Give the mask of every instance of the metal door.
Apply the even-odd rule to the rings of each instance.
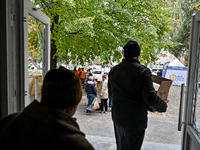
[[[200,82],[199,78],[200,72],[199,74],[200,68],[200,12],[196,12],[192,17],[192,21],[190,37],[190,42],[188,70],[186,88],[184,115],[183,131],[182,136],[182,150],[199,150],[200,148],[200,93],[199,89]]]

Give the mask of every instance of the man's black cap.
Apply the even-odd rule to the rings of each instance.
[[[127,43],[126,44],[123,48],[124,50],[124,57],[134,57],[139,56],[141,51],[140,47],[136,41],[131,41],[133,40],[130,41]]]

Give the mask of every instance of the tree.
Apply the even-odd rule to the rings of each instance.
[[[42,60],[43,44],[42,45],[43,41],[43,24],[35,19],[34,17],[30,16],[28,18],[28,31],[29,35],[28,40],[28,46],[29,56],[32,57],[32,62],[39,62],[39,64]]]
[[[125,45],[130,40],[135,40],[141,45],[142,53],[140,61],[144,64],[155,61],[157,59],[156,55],[163,49],[173,48],[174,44],[169,39],[169,34],[172,30],[173,21],[171,13],[171,3],[169,3],[164,0],[150,0],[146,1],[142,0],[74,0],[67,1],[63,0],[54,0],[55,4],[42,10],[51,20],[51,68],[55,68],[58,55],[59,58],[66,57],[74,63],[81,62],[82,64],[85,62],[89,62],[97,56],[101,58],[105,63],[109,62],[112,55],[113,61],[119,61],[122,56],[121,52],[116,49],[121,46]],[[48,1],[40,0],[34,0],[34,4],[42,6],[47,5],[51,2]]]
[[[184,56],[187,65],[188,57],[189,44],[190,32],[191,24],[192,14],[194,13],[195,9],[196,6],[192,4],[195,4],[196,0],[192,0],[188,1],[189,0],[183,0],[185,1],[181,1],[181,12],[179,12],[181,21],[179,25],[178,27],[177,25],[177,30],[173,36],[172,39],[173,42],[177,43],[177,47],[176,45],[173,49],[168,50],[176,57],[179,57]]]

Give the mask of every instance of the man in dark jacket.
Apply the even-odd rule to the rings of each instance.
[[[90,113],[93,112],[92,104],[95,97],[97,97],[96,85],[94,81],[93,83],[93,76],[89,76],[89,79],[86,84],[86,90],[88,102],[86,109],[86,113]]]
[[[11,149],[24,150],[34,150],[38,149],[51,150],[83,150],[94,149],[90,143],[85,139],[85,134],[79,130],[79,126],[74,118],[72,118],[80,101],[82,97],[82,93],[81,82],[78,76],[75,72],[68,70],[63,67],[58,68],[60,69],[54,69],[49,71],[46,75],[43,83],[41,103],[35,100],[21,112],[14,113],[6,117],[0,121],[0,149],[3,150]]]
[[[155,90],[153,86],[152,77],[150,70],[146,67],[140,64],[139,60],[140,52],[140,47],[136,41],[130,41],[123,47],[124,51],[124,55],[125,59],[123,59],[121,63],[112,68],[113,69],[109,72],[108,83],[109,93],[111,96],[113,101],[112,110],[112,119],[114,123],[115,134],[117,145],[117,150],[139,150],[141,149],[146,127],[147,129],[147,111],[149,109],[161,112],[165,112],[167,107],[168,100],[164,101],[158,97]]]

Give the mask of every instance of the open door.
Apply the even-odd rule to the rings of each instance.
[[[32,3],[27,0],[24,0],[24,68],[25,98],[25,106],[27,106],[34,98],[34,94],[38,91],[34,91],[35,85],[31,85],[35,79],[33,76],[34,76],[34,73],[38,75],[34,77],[41,78],[40,79],[40,81],[42,81],[44,76],[50,68],[50,18],[46,16],[43,12],[37,9]],[[34,92],[30,91],[33,90]]]
[[[1,29],[2,31],[0,35],[1,40],[0,61],[0,110],[0,119],[10,114],[15,112],[20,111],[31,102],[29,92],[30,92],[29,88],[28,71],[29,49],[31,34],[29,34],[31,28],[35,29],[32,31],[37,34],[35,42],[36,47],[41,50],[41,54],[37,57],[40,58],[40,64],[43,64],[40,68],[42,72],[42,78],[50,68],[50,19],[43,13],[39,10],[35,9],[36,7],[27,0],[1,0],[0,2],[1,16],[0,14],[1,24]]]
[[[199,74],[200,68],[200,12],[196,12],[192,17],[192,21],[190,37],[190,42],[188,70],[187,80],[186,89],[184,115],[183,131],[182,136],[182,150],[199,150],[200,148],[200,90],[200,82],[199,78],[200,72]]]

